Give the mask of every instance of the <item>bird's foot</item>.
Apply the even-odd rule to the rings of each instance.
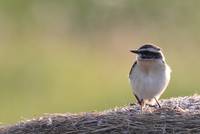
[[[158,109],[159,108],[163,108],[159,105],[154,105],[148,104],[146,105],[152,108]]]

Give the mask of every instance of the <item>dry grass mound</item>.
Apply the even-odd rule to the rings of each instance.
[[[62,114],[52,114],[26,121],[21,122],[15,125],[7,126],[1,126],[0,130],[0,134],[70,134],[83,133],[81,134],[90,133],[113,133],[127,134],[130,133],[150,133],[154,134],[167,133],[200,133],[200,96],[194,95],[195,96],[173,98],[159,101],[163,108],[147,107],[143,113],[140,112],[140,108],[138,105],[128,106],[120,108],[117,108],[101,112],[96,112],[76,114],[68,114],[70,113]]]

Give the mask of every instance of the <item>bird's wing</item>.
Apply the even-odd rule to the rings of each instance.
[[[135,61],[131,68],[131,69],[129,73],[129,78],[134,68],[137,63],[137,61]]]
[[[131,75],[133,70],[137,63],[137,61],[135,61],[131,68],[130,72],[129,73],[129,79]],[[134,95],[138,103],[141,105],[143,100],[140,100],[136,94],[134,92]]]

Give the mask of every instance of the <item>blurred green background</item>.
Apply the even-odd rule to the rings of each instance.
[[[192,95],[199,92],[200,66],[199,60],[200,52],[200,1],[194,0],[127,0],[22,0],[0,0],[0,104],[1,108],[0,113],[0,122],[4,124],[14,123],[20,120],[34,117],[47,113],[81,112],[88,111],[98,111],[125,105],[134,101],[135,99],[132,94],[128,80],[128,74],[131,66],[136,56],[128,52],[131,49],[136,48],[145,43],[153,43],[162,47],[168,63],[172,69],[172,77],[170,85],[161,98],[165,98],[188,95]]]

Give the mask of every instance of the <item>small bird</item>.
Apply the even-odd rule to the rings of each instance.
[[[160,48],[159,47],[152,44],[145,44],[138,49],[136,50],[131,50],[130,52],[137,54],[136,59],[136,60],[132,66],[132,67],[129,74],[129,78],[133,93],[141,107],[141,111],[143,111],[144,106],[147,104],[151,106],[156,104],[156,102],[159,107],[161,107],[158,101],[159,98],[165,90],[168,84],[169,84],[171,71],[170,67],[166,64],[165,58]]]

